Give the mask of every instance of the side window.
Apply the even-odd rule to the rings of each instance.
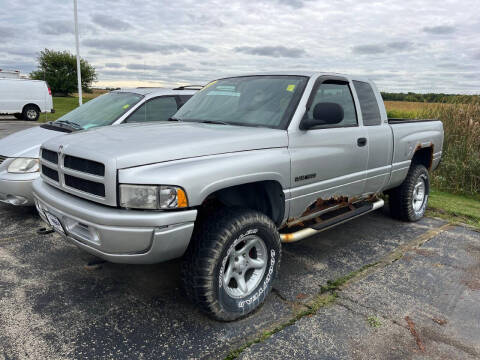
[[[381,117],[376,97],[373,90],[369,84],[365,82],[359,81],[353,81],[355,89],[356,90],[362,114],[363,122],[364,126],[373,126],[381,124]]]
[[[333,82],[326,81],[319,86],[317,90],[313,101],[308,112],[304,115],[310,119],[313,119],[313,112],[316,104],[323,102],[336,103],[342,106],[344,113],[344,118],[340,123],[332,125],[325,125],[325,127],[340,127],[357,126],[358,123],[353,99],[348,83],[341,83],[337,81]]]
[[[165,121],[177,112],[177,103],[175,97],[171,96],[165,96],[152,99],[144,104],[133,113],[127,120],[128,123],[144,122],[161,121]]]
[[[180,107],[184,105],[192,96],[193,95],[179,95],[180,101]]]

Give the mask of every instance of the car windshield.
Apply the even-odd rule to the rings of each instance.
[[[66,123],[79,128],[86,129],[101,126],[110,125],[123,115],[143,98],[143,95],[127,92],[111,92],[100,96],[87,102],[81,106],[59,118],[55,122]]]
[[[173,118],[180,121],[222,123],[247,126],[256,126],[276,128],[286,128],[293,112],[306,84],[308,78],[300,76],[246,76],[218,80],[211,83],[195,95],[175,114]]]

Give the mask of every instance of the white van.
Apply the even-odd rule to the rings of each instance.
[[[38,80],[0,78],[0,114],[10,114],[20,119],[35,121],[39,118],[40,113],[45,112],[54,112],[51,91],[46,82]]]

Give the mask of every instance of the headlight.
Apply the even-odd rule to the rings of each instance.
[[[35,158],[16,158],[8,167],[7,171],[10,173],[31,173],[38,172],[39,170],[39,160]]]
[[[167,209],[184,208],[188,206],[187,196],[182,188],[175,186],[162,186],[139,185],[120,184],[119,191],[120,206],[122,207],[134,209]]]

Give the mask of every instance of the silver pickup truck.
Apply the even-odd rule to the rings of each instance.
[[[442,154],[443,126],[439,120],[389,120],[379,92],[370,80],[335,73],[279,73],[223,78],[212,82],[188,101],[168,122],[107,127],[57,137],[44,143],[41,150],[41,178],[33,184],[37,208],[42,218],[77,246],[92,254],[111,262],[145,264],[183,257],[182,277],[186,294],[210,316],[225,321],[237,319],[250,313],[262,303],[270,291],[279,268],[282,242],[294,242],[384,206],[380,193],[388,194],[391,214],[400,220],[415,221],[422,217],[426,209],[429,190],[429,172],[438,166]]]

